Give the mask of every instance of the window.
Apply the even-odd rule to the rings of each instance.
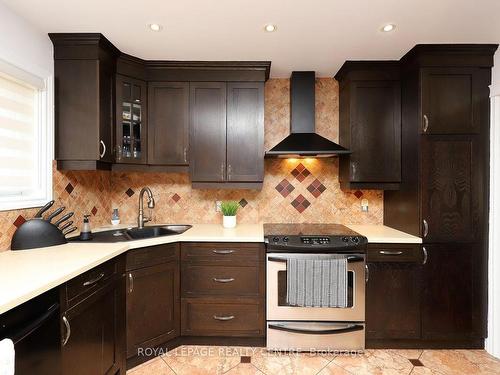
[[[48,80],[37,77],[0,60],[0,210],[6,210],[41,206],[51,199],[52,193],[52,169],[51,165],[52,153],[51,143],[52,139],[48,118],[47,92]]]

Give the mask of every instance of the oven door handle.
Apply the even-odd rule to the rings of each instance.
[[[286,262],[288,258],[289,257],[271,256],[267,257],[268,261],[277,262]],[[351,256],[347,256],[347,260],[349,263],[356,262],[360,262],[364,261],[364,257],[362,256],[353,256],[349,255]]]
[[[345,333],[363,330],[365,326],[356,324],[347,324],[338,328],[330,329],[318,330],[314,330],[302,328],[295,328],[287,326],[283,324],[281,325],[269,324],[268,327],[270,329],[302,334],[316,334],[320,335],[327,334],[336,334]]]

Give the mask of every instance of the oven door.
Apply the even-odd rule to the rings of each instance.
[[[290,306],[286,304],[287,279],[286,270],[286,258],[297,254],[277,253],[267,253],[267,320],[286,321],[325,321],[364,322],[365,318],[365,254],[350,254],[354,261],[348,261],[348,306],[344,308],[316,307],[302,307]]]

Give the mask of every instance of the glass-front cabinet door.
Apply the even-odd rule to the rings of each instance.
[[[116,84],[117,84],[116,97],[117,104],[116,115],[117,120],[116,124],[115,161],[118,163],[128,163],[145,164],[147,159],[146,151],[147,123],[146,119],[147,113],[146,103],[147,93],[146,82],[130,78],[125,76],[117,75]]]

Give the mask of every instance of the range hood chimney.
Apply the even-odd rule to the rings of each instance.
[[[291,76],[290,83],[290,111],[291,115],[290,124],[290,134],[275,146],[266,152],[266,157],[294,158],[295,157],[332,157],[337,155],[350,153],[350,151],[339,145],[315,133],[315,71],[294,71]]]

